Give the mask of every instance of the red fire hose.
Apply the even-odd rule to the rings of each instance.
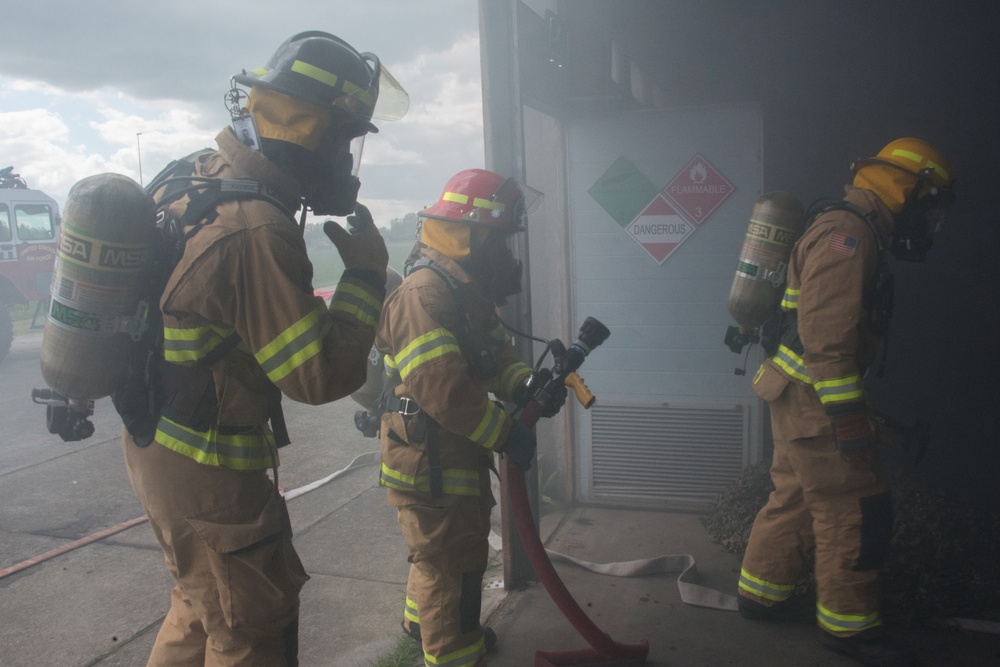
[[[511,459],[505,458],[505,467],[516,524],[529,559],[546,590],[565,617],[589,644],[592,648],[561,652],[536,652],[534,667],[557,667],[612,662],[619,664],[625,662],[644,663],[649,651],[648,641],[643,640],[637,644],[624,644],[617,642],[595,625],[570,594],[556,572],[542,544],[531,513],[523,472]]]

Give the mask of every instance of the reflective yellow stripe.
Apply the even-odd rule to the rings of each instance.
[[[473,206],[477,208],[483,208],[495,210],[502,212],[505,210],[505,206],[502,202],[485,199],[477,197],[473,199]]]
[[[531,368],[519,361],[506,367],[502,372],[500,377],[498,389],[503,396],[511,396],[515,387],[532,374]]]
[[[930,160],[927,160],[926,167],[931,169],[941,175],[944,180],[951,181],[949,172],[946,169]]]
[[[923,163],[924,159],[922,155],[916,153],[908,150],[896,148],[892,151],[892,155],[898,157],[903,157],[915,162],[919,165]]]
[[[442,491],[448,495],[471,496],[479,496],[479,473],[474,470],[452,469],[443,469],[442,474]],[[404,492],[413,492],[430,493],[430,482],[429,475],[410,476],[393,469],[383,462],[380,469],[379,485]]]
[[[369,109],[374,108],[376,101],[375,97],[371,93],[369,89],[361,87],[347,80],[343,82],[343,91],[352,98],[358,100]]]
[[[353,283],[342,281],[337,287],[330,305],[330,311],[347,314],[354,317],[364,325],[375,328],[379,320],[382,308],[382,302],[374,297],[369,291]]]
[[[785,345],[779,345],[778,351],[770,360],[789,375],[809,384],[813,383],[804,362],[798,355]]]
[[[165,417],[160,418],[155,439],[167,448],[189,457],[202,464],[239,470],[257,470],[270,468],[278,463],[277,454],[273,437],[262,432],[234,435],[222,435],[214,428],[204,431],[198,431],[177,423]]]
[[[488,449],[492,448],[499,438],[502,428],[504,411],[501,407],[492,401],[488,401],[486,410],[479,424],[469,437],[469,439]]]
[[[741,568],[741,572],[738,587],[743,590],[751,594],[770,600],[777,602],[781,602],[790,598],[794,592],[794,584],[789,585],[772,583],[759,578],[752,575],[745,570]]]
[[[424,653],[425,665],[433,665],[437,667],[468,667],[476,664],[480,657],[485,654],[484,636],[480,636],[479,640],[471,646],[440,656],[434,656],[426,652]]]
[[[300,60],[295,60],[291,67],[291,71],[298,73],[313,79],[330,87],[335,87],[338,79],[336,75],[330,72]]]
[[[395,365],[398,369],[403,382],[421,365],[449,353],[461,354],[457,339],[446,329],[438,328],[416,338],[401,350],[395,357]]]
[[[785,290],[780,306],[786,310],[794,310],[798,308],[798,303],[800,294],[800,290],[790,288],[790,287]]]
[[[418,606],[416,602],[407,596],[405,599],[404,612],[404,617],[414,623],[419,623]]]
[[[286,376],[321,351],[322,340],[330,327],[329,317],[325,305],[321,305],[280,334],[256,353],[256,359],[271,381],[276,382]]]
[[[231,328],[212,326],[203,327],[181,328],[164,327],[164,357],[167,361],[176,363],[197,361],[204,358],[230,335],[235,331]]]
[[[835,403],[856,401],[864,397],[864,389],[861,375],[852,375],[847,377],[822,380],[818,380],[813,384],[821,401],[824,406]]]
[[[848,632],[852,634],[879,626],[882,622],[878,611],[867,614],[836,614],[817,602],[817,621],[821,626],[834,633],[843,633]]]
[[[468,195],[452,192],[445,192],[442,196],[442,200],[456,203],[461,204],[465,204],[469,201]]]

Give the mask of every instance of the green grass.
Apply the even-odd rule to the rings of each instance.
[[[332,243],[315,245],[309,249],[309,256],[314,268],[313,287],[320,288],[335,286],[344,270],[344,264]],[[37,303],[33,301],[23,305],[9,306],[16,336],[40,330],[45,321],[44,312],[38,318],[38,328],[32,330],[31,323]],[[405,242],[391,242],[387,244],[390,257],[389,266],[402,274],[404,261],[414,245],[411,241]]]
[[[40,314],[37,321],[38,327],[34,329],[30,328],[35,311],[37,302],[31,300],[28,304],[9,306],[9,310],[13,324],[14,336],[22,335],[33,331],[40,332],[45,320],[44,312]],[[0,307],[8,307],[1,304]]]
[[[422,653],[420,645],[412,639],[405,635],[398,638],[392,652],[386,656],[378,656],[375,662],[369,662],[370,667],[414,667],[419,664],[418,662],[422,657]]]
[[[314,268],[313,287],[322,288],[336,285],[344,269],[344,264],[332,243],[312,245],[309,249],[309,256]],[[403,270],[403,263],[413,246],[412,240],[405,242],[393,242],[386,244],[389,252],[389,266],[402,274]]]

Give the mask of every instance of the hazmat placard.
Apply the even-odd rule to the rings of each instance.
[[[627,227],[627,232],[661,265],[691,233],[695,226],[680,215],[673,205],[663,195],[657,195],[653,200]]]

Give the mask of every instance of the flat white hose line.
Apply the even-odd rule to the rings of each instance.
[[[730,611],[737,611],[737,597],[687,581],[687,577],[697,574],[695,558],[687,554],[665,555],[647,559],[607,563],[594,563],[546,549],[546,553],[552,562],[568,562],[593,572],[609,576],[630,577],[680,572],[677,582],[682,601],[690,605]],[[491,547],[497,551],[502,551],[502,538],[492,530],[489,539]]]
[[[646,559],[599,564],[586,561],[547,549],[546,553],[553,562],[561,561],[571,563],[593,572],[610,576],[629,577],[680,572],[677,582],[682,601],[690,605],[730,611],[737,611],[737,597],[684,580],[686,576],[696,574],[696,564],[694,558],[687,554],[667,555]],[[930,623],[936,627],[988,634],[1000,635],[1000,622],[968,618],[951,617],[940,619],[935,619]],[[502,551],[502,538],[492,530],[489,537],[490,546],[496,551]]]
[[[56,557],[70,552],[82,547],[146,522],[148,517],[143,515],[60,546],[6,568],[0,568],[0,580],[4,578]],[[380,461],[380,451],[364,453],[355,458],[347,467],[335,472],[324,478],[282,494],[286,501],[309,492],[357,468],[375,464]]]
[[[346,467],[331,474],[326,477],[290,491],[281,493],[286,501],[294,498],[314,490],[328,483],[357,468],[377,464],[380,460],[380,451],[374,451],[365,453],[358,456]]]

